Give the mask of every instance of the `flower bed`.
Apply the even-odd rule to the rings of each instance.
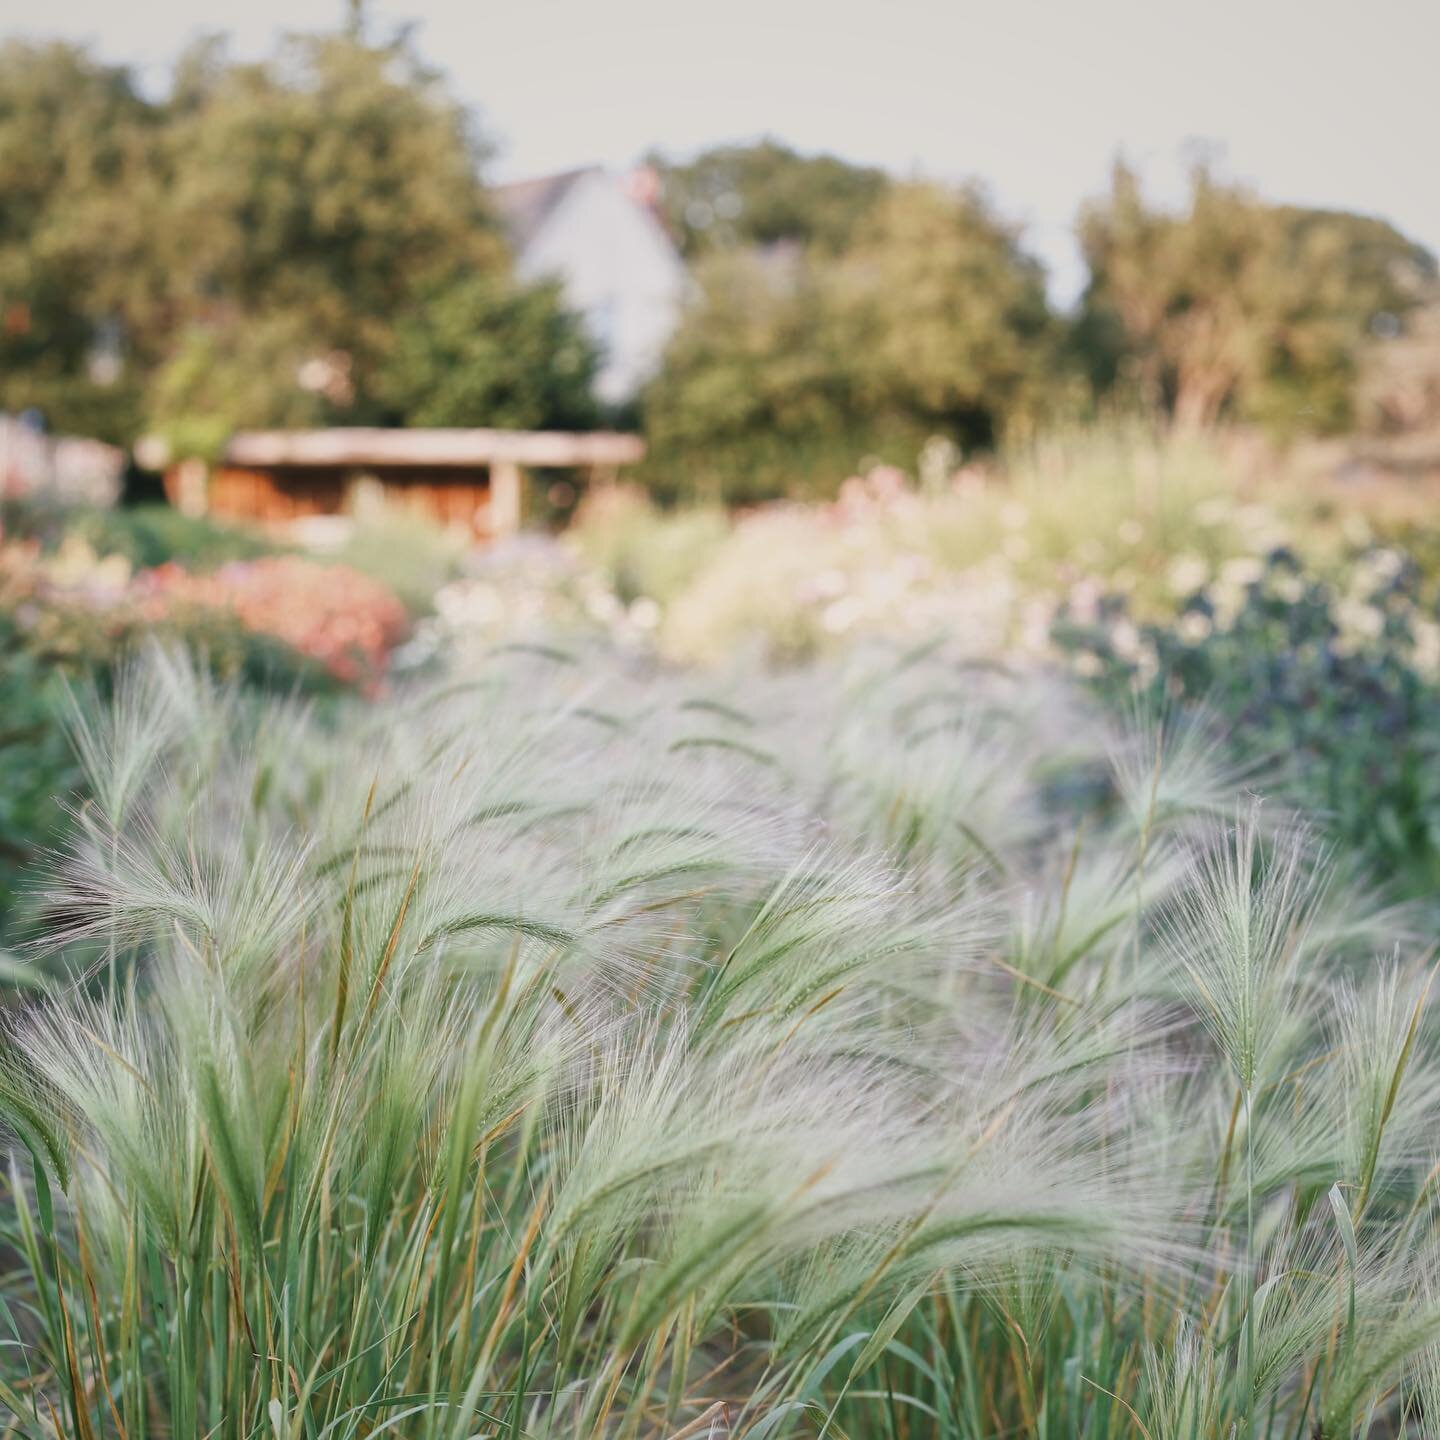
[[[68,541],[54,555],[44,555],[34,543],[12,543],[0,548],[0,602],[31,649],[57,656],[103,663],[144,631],[159,628],[210,652],[229,652],[236,661],[219,669],[245,668],[258,641],[270,669],[303,671],[313,666],[330,681],[373,691],[382,680],[391,652],[409,630],[406,608],[385,585],[346,566],[318,564],[286,554],[231,562],[208,574],[195,574],[173,562],[132,573],[122,556],[98,557],[84,542]]]
[[[384,585],[344,565],[318,565],[296,557],[278,556],[228,564],[208,575],[192,575],[174,563],[139,573],[132,584],[131,597],[142,619],[159,623],[184,619],[189,611],[218,611],[231,616],[247,631],[277,639],[318,662],[339,681],[372,689],[384,672],[390,652],[408,630],[408,618],[404,606]]]

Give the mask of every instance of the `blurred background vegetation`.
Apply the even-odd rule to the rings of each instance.
[[[8,40],[0,60],[0,412],[39,411],[49,429],[126,444],[158,433],[173,454],[213,458],[236,428],[342,425],[641,428],[649,446],[637,488],[578,493],[573,475],[532,487],[531,517],[572,522],[562,544],[483,556],[419,516],[369,507],[308,558],[287,538],[131,502],[116,510],[12,501],[1,516],[0,896],[63,820],[55,800],[75,778],[57,727],[68,683],[101,683],[136,640],[157,631],[189,640],[222,675],[322,697],[375,690],[389,671],[523,633],[571,627],[671,663],[722,663],[747,648],[784,664],[872,635],[947,636],[980,655],[1060,660],[1121,704],[1139,688],[1213,708],[1256,763],[1282,757],[1296,797],[1417,892],[1440,874],[1440,792],[1430,760],[1440,701],[1440,535],[1423,475],[1440,468],[1440,299],[1433,257],[1380,218],[1272,203],[1197,160],[1183,205],[1158,205],[1122,161],[1075,221],[1088,279],[1073,307],[1056,306],[1023,232],[981,187],[937,184],[762,139],[681,156],[652,151],[653,205],[688,270],[686,304],[656,374],[632,401],[608,407],[595,398],[601,350],[556,283],[521,278],[489,179],[491,139],[402,33],[377,38],[357,5],[339,31],[282,38],[266,58],[240,60],[212,39],[179,56],[163,95],[81,45]]]
[[[373,40],[358,17],[341,33],[286,37],[266,60],[239,62],[215,39],[184,53],[163,98],[145,95],[130,72],[69,44],[10,41],[0,51],[0,409],[43,411],[51,429],[127,443],[153,430],[183,453],[209,454],[237,427],[356,424],[585,428],[602,420],[642,425],[652,448],[644,477],[662,497],[734,502],[832,493],[866,456],[912,468],[925,441],[939,435],[969,453],[1109,410],[1143,411],[1189,425],[1256,423],[1279,437],[1414,424],[1437,394],[1433,257],[1378,218],[1272,204],[1196,162],[1188,203],[1178,211],[1153,205],[1124,163],[1076,221],[1089,281],[1076,308],[1058,312],[1020,231],[980,189],[922,182],[765,140],[676,159],[654,152],[659,212],[691,271],[689,302],[657,375],[636,401],[605,415],[593,396],[597,349],[553,285],[519,281],[486,179],[488,139],[403,36]],[[322,383],[296,385],[298,369],[328,356]]]

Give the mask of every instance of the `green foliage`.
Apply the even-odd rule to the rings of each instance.
[[[101,64],[69,44],[7,41],[0,48],[0,274],[0,410],[40,407],[55,429],[125,442],[133,436],[140,380],[154,355],[155,326],[162,321],[162,272],[155,246],[156,207],[163,195],[158,114],[138,93],[128,70]],[[122,368],[117,374],[96,364],[96,342],[107,329],[114,332]]]
[[[750,501],[784,494],[811,495],[833,489],[861,455],[886,443],[850,409],[849,358],[835,332],[820,278],[804,257],[779,269],[753,252],[718,255],[696,269],[699,294],[669,345],[661,371],[644,398],[645,427],[652,446],[645,474],[662,492],[711,501]]]
[[[8,615],[0,611],[0,770],[0,946],[6,941],[25,876],[33,876],[44,849],[56,843],[67,827],[66,798],[74,793],[80,777],[62,723],[64,696],[62,672],[49,660],[30,651]]]
[[[1283,431],[1339,429],[1349,422],[1359,357],[1376,320],[1393,319],[1416,302],[1435,265],[1432,257],[1383,222],[1369,217],[1267,204],[1240,188],[1219,183],[1202,165],[1194,174],[1188,210],[1176,216],[1149,208],[1133,173],[1118,164],[1108,197],[1087,207],[1080,220],[1081,243],[1091,275],[1081,326],[1097,377],[1122,372],[1147,404],[1170,411],[1182,424],[1209,424],[1225,415],[1254,420]]]
[[[477,168],[485,152],[465,113],[447,97],[404,40],[372,45],[354,34],[290,37],[270,61],[234,65],[213,47],[191,56],[178,84],[167,127],[175,174],[165,214],[176,267],[173,286],[191,326],[156,379],[151,398],[152,419],[197,449],[214,436],[186,434],[199,421],[218,434],[240,425],[372,422],[404,417],[390,408],[380,376],[399,320],[438,282],[460,271],[506,272],[503,249],[486,203]]]
[[[191,571],[209,571],[229,561],[277,553],[281,548],[258,531],[201,517],[188,516],[165,504],[148,504],[110,509],[80,509],[17,501],[6,505],[0,515],[7,538],[38,540],[46,552],[54,552],[67,536],[85,543],[100,557],[120,555],[134,568],[149,568],[173,562]]]
[[[68,529],[89,544],[101,555],[121,554],[138,569],[176,562],[193,571],[208,571],[228,562],[277,553],[280,547],[256,530],[201,517],[186,516],[169,505],[154,504],[89,513]]]
[[[321,393],[304,390],[296,381],[305,357],[308,326],[297,316],[257,320],[235,315],[227,324],[213,322],[191,326],[176,338],[174,349],[154,375],[147,399],[152,431],[165,439],[173,456],[218,460],[231,434],[239,428],[314,427],[335,419],[338,412]]]
[[[1095,684],[1122,704],[1130,704],[1137,674],[1151,677],[1144,684],[1183,705],[1204,705],[1223,724],[1238,755],[1268,765],[1283,793],[1322,823],[1345,849],[1416,897],[1430,899],[1440,878],[1440,623],[1434,595],[1413,565],[1391,550],[1368,552],[1351,558],[1340,575],[1326,578],[1304,568],[1289,550],[1277,550],[1245,588],[1238,603],[1222,600],[1207,586],[1185,598],[1175,619],[1141,626],[1138,641],[1117,646],[1116,634],[1131,631],[1122,599],[1108,599],[1092,621],[1061,616],[1055,636],[1095,674]]]
[[[519,289],[480,179],[487,145],[403,37],[374,44],[353,28],[344,35],[293,35],[259,63],[232,62],[219,41],[205,41],[181,58],[168,99],[145,101],[124,70],[102,66],[77,47],[10,44],[0,53],[0,176],[7,198],[0,241],[0,406],[40,406],[53,427],[130,441],[143,425],[161,431],[178,453],[213,456],[235,427],[337,423],[582,424],[592,356],[550,289]],[[416,373],[398,369],[397,351]]]
[[[645,402],[646,425],[654,446],[649,470],[662,490],[730,501],[830,493],[867,455],[911,466],[927,438],[938,433],[966,446],[990,444],[1034,402],[1052,359],[1051,328],[1041,273],[978,195],[909,185],[892,187],[858,226],[851,247],[838,258],[810,250],[775,255],[743,250],[716,255],[696,270],[701,296],[684,319]]]
[[[731,528],[723,509],[694,507],[668,512],[660,511],[641,490],[619,490],[588,497],[569,536],[585,560],[602,572],[619,600],[626,605],[643,596],[663,607],[682,595],[726,542]]]
[[[390,503],[358,500],[352,510],[352,525],[342,545],[328,558],[378,580],[403,601],[413,615],[427,611],[435,592],[457,574],[468,541],[444,530],[427,516]]]
[[[247,311],[296,310],[322,324],[342,327],[330,337],[335,344],[361,344],[366,323],[391,319],[420,283],[465,262],[494,261],[497,247],[476,168],[484,153],[463,111],[449,100],[403,41],[371,46],[352,37],[317,35],[288,37],[274,58],[254,65],[213,62],[179,99],[173,130],[178,183],[173,202],[176,249],[185,252],[188,273],[205,278],[208,295]]]
[[[1041,267],[1021,250],[1019,230],[999,220],[981,194],[973,190],[954,193],[924,185],[893,186],[857,230],[855,240],[828,281],[844,345],[854,364],[856,399],[862,413],[898,413],[966,445],[991,444],[1003,429],[1039,409],[1041,387],[1052,378],[1054,332]]]
[[[469,275],[436,288],[398,322],[393,343],[377,382],[377,392],[389,408],[415,425],[579,429],[593,428],[599,417],[592,390],[598,354],[578,320],[563,309],[558,286],[551,282],[521,289],[502,275]]]
[[[880,169],[857,166],[830,155],[803,155],[773,139],[752,144],[714,147],[681,164],[658,155],[650,158],[661,176],[664,215],[688,258],[716,249],[793,243],[835,253],[846,248],[859,222],[890,186],[889,177]]]

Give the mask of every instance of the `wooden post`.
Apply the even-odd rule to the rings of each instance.
[[[208,508],[208,468],[205,462],[197,457],[189,457],[180,462],[177,472],[178,489],[177,508],[187,516],[204,516]]]
[[[490,525],[493,538],[505,538],[518,533],[522,517],[522,495],[523,477],[519,465],[509,460],[494,462],[490,468]]]

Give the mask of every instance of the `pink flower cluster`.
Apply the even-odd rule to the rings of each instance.
[[[335,677],[347,683],[374,686],[383,674],[391,649],[404,637],[409,624],[405,607],[384,584],[344,565],[320,565],[291,555],[229,563],[210,574],[192,574],[173,562],[135,575],[130,596],[144,619],[156,621],[179,619],[187,609],[224,612],[250,632],[276,638],[325,666]]]

